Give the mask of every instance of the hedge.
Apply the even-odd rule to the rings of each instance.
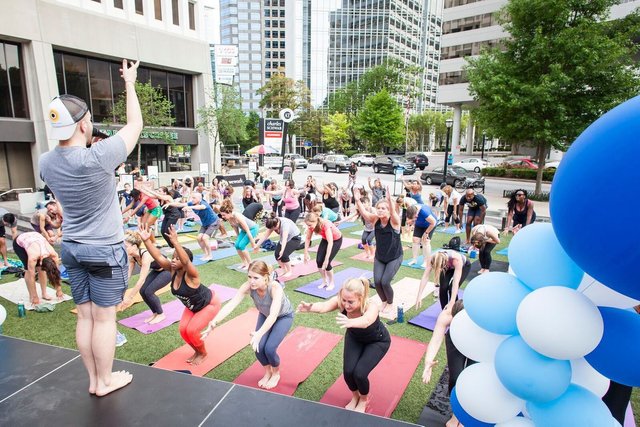
[[[527,198],[531,200],[538,201],[543,201],[548,202],[550,198],[550,192],[543,192],[539,195],[534,194],[533,192],[527,191]],[[504,190],[503,193],[503,197],[506,198],[510,198],[513,193],[519,190]]]
[[[487,176],[511,178],[525,179],[536,180],[537,174],[537,170],[531,169],[503,168],[505,167],[487,167],[482,170],[482,176]],[[556,170],[543,170],[543,181],[552,181]]]

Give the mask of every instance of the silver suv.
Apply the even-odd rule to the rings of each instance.
[[[347,156],[339,154],[335,155],[327,155],[323,162],[323,169],[326,173],[330,169],[335,169],[337,173],[341,173],[344,170],[348,170],[351,162]]]
[[[360,153],[352,155],[351,157],[351,161],[356,163],[358,167],[361,167],[362,165],[371,166],[376,156],[372,154]]]
[[[285,154],[285,163],[290,163],[292,158],[295,163],[296,169],[299,168],[305,168],[305,170],[308,166],[308,162],[304,157],[299,154],[291,153],[287,153],[289,154]]]

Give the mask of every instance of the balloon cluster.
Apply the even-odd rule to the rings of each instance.
[[[479,363],[468,366],[460,375],[451,396],[452,409],[464,427],[494,425],[502,427],[533,426],[619,426],[601,399],[608,389],[610,380],[630,386],[640,386],[640,370],[637,365],[640,358],[640,317],[631,307],[640,304],[640,284],[632,272],[640,263],[640,252],[637,248],[640,232],[638,226],[622,239],[616,237],[608,247],[600,226],[606,219],[594,207],[595,197],[579,194],[588,183],[590,194],[624,199],[626,194],[601,178],[603,171],[640,156],[640,96],[615,108],[590,126],[574,143],[565,156],[554,179],[551,206],[552,224],[538,223],[525,227],[512,239],[509,249],[509,261],[513,274],[491,272],[472,279],[465,292],[465,310],[454,317],[450,330],[453,342],[460,352]]]

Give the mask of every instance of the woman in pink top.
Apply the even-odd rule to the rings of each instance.
[[[61,287],[61,282],[60,273],[58,269],[59,258],[53,247],[41,234],[34,232],[28,232],[20,235],[13,242],[13,247],[14,251],[24,265],[25,271],[25,279],[31,304],[36,305],[40,304],[40,299],[37,293],[35,284],[36,272],[41,286],[42,298],[46,300],[52,299],[47,293],[47,279],[56,288],[56,296],[60,301],[63,297],[63,293]]]
[[[310,244],[311,238],[314,233],[319,234],[322,238],[317,252],[316,263],[323,280],[319,288],[325,288],[331,291],[335,285],[331,262],[333,260],[340,248],[342,243],[342,235],[340,231],[331,221],[321,218],[314,212],[310,212],[306,216],[304,221],[308,228],[305,241],[304,258],[305,262],[309,262],[310,258],[308,251]]]
[[[301,213],[301,209],[299,201],[300,192],[295,188],[295,184],[293,180],[289,179],[284,181],[284,188],[275,191],[265,190],[264,193],[272,195],[281,195],[284,206],[284,217],[291,220],[295,223],[298,219]]]

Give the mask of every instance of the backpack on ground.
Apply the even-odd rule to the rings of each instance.
[[[444,245],[446,249],[450,249],[452,250],[459,251],[460,249],[461,244],[461,240],[459,236],[455,236],[453,237],[452,237],[448,243],[449,244]]]

